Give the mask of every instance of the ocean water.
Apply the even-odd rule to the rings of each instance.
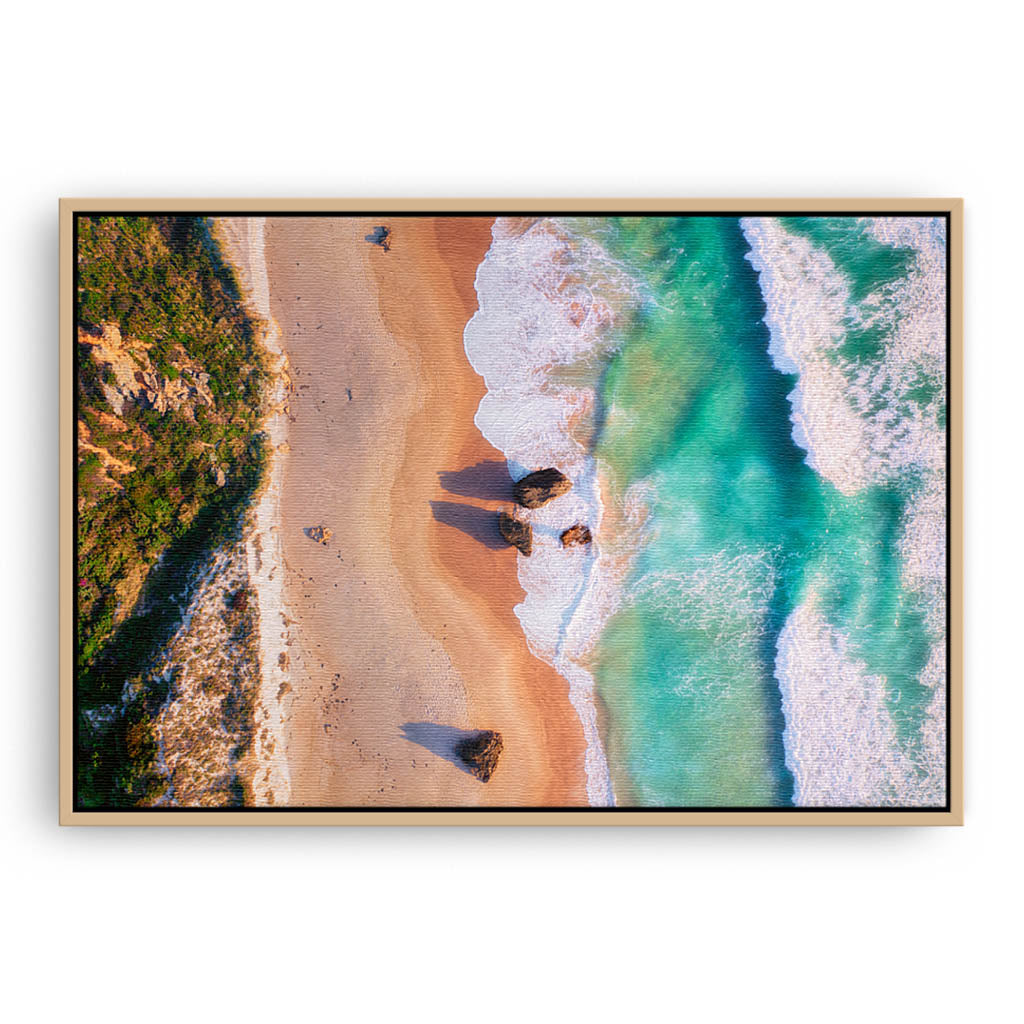
[[[526,598],[516,610],[532,650],[564,674],[587,738],[588,795],[592,803],[688,807],[942,805],[945,791],[945,223],[929,218],[728,218],[686,217],[500,219],[476,281],[480,308],[465,330],[466,355],[488,387],[475,419],[483,434],[506,455],[513,479],[542,466],[557,465],[573,479],[571,493],[532,513],[536,551],[517,563]],[[590,525],[596,541],[589,549],[560,549],[559,532],[576,521]]]

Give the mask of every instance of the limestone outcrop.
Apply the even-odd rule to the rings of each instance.
[[[168,365],[171,376],[161,373],[153,366],[148,353],[152,345],[123,337],[117,324],[105,323],[98,331],[78,330],[78,343],[86,346],[92,359],[108,378],[99,385],[108,403],[117,416],[122,416],[127,402],[134,402],[141,406],[150,408],[162,415],[168,410],[176,412],[186,407],[189,413],[200,404],[214,409],[214,398],[209,386],[209,375],[190,359],[179,345],[173,352]]]

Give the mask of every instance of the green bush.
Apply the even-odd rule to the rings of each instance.
[[[178,346],[209,375],[215,408],[196,407],[194,423],[180,413],[162,414],[127,403],[120,418],[134,443],[128,460],[137,468],[115,487],[99,472],[100,458],[92,452],[79,466],[78,564],[75,568],[78,598],[78,694],[81,711],[118,700],[127,680],[145,677],[145,668],[176,627],[178,608],[172,599],[209,551],[239,530],[240,520],[261,477],[265,458],[263,439],[257,434],[266,369],[256,326],[246,314],[232,270],[222,261],[204,218],[136,217],[79,217],[77,227],[79,285],[76,321],[87,330],[116,322],[123,336],[150,344],[149,357],[159,373],[173,380],[172,350]],[[78,743],[79,799],[92,806],[132,802],[151,789],[144,763],[152,754],[144,726],[124,715],[101,731],[81,724]],[[122,435],[102,425],[98,412],[110,412],[99,385],[102,376],[81,345],[78,350],[80,414],[99,445],[115,446]],[[230,483],[217,489],[211,473],[210,447],[219,442],[218,461]]]

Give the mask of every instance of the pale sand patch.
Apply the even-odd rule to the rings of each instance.
[[[291,389],[286,355],[281,346],[281,331],[271,315],[264,250],[265,218],[217,218],[214,231],[227,258],[232,262],[251,312],[258,319],[271,376],[269,402],[271,407],[262,425],[267,434],[269,463],[263,486],[251,514],[245,540],[249,580],[256,594],[260,638],[258,648],[260,679],[259,699],[254,712],[255,738],[246,770],[250,801],[258,805],[287,804],[290,798],[290,775],[285,750],[285,721],[291,707],[285,697],[290,689],[286,651],[290,641],[283,587],[283,563],[278,522],[284,463],[279,451],[287,446],[287,397]]]

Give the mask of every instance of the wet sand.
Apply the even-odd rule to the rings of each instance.
[[[490,220],[393,218],[390,252],[363,240],[379,221],[358,218],[267,218],[265,251],[272,316],[280,328],[292,375],[280,502],[290,692],[285,751],[291,782],[290,804],[313,806],[562,806],[586,803],[583,735],[561,676],[530,654],[512,607],[523,597],[516,576],[515,553],[498,536],[494,510],[509,502],[511,485],[502,456],[485,441],[472,419],[485,388],[466,360],[461,334],[476,305],[473,276],[490,242]],[[451,747],[465,731],[486,728],[501,731],[505,749],[494,776],[485,786],[456,763]],[[327,545],[317,544],[305,531],[320,524],[334,531]]]

